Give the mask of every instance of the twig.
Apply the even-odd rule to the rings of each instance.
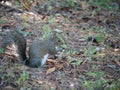
[[[120,66],[120,62],[118,60],[114,60],[114,62]]]

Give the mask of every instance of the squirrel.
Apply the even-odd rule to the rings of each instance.
[[[24,63],[25,65],[33,68],[37,68],[43,66],[46,62],[48,58],[49,55],[55,55],[57,52],[62,50],[62,49],[57,47],[58,43],[58,40],[55,34],[56,33],[54,33],[47,38],[43,41],[34,40],[32,44],[29,48],[29,50],[28,54],[29,58],[27,58],[26,53],[26,44],[27,42],[24,36],[19,31],[15,30],[14,31],[10,31],[9,35],[8,33],[9,37],[7,38],[9,38],[14,42],[17,47],[17,53],[18,53],[20,58]],[[8,43],[5,39],[3,45],[5,48],[9,42],[8,40]]]

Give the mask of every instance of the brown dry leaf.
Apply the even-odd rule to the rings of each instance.
[[[50,59],[47,60],[48,62],[57,63],[57,61]]]
[[[86,4],[83,0],[81,3],[83,11],[84,10],[86,9]]]
[[[61,64],[58,64],[55,66],[59,69],[63,69],[65,67]]]
[[[42,81],[38,79],[34,80],[32,80],[39,84],[43,84],[43,81]]]
[[[27,0],[20,0],[20,2],[25,9],[28,10],[29,10],[31,5],[30,4],[32,3],[25,1]]]
[[[29,67],[21,65],[20,65],[15,68],[19,69],[23,68],[24,70],[28,70],[29,68]]]
[[[55,71],[56,68],[54,67],[50,68],[49,68],[46,73],[46,75],[51,73]]]
[[[116,64],[120,66],[120,62],[118,60],[114,60],[115,63],[116,61]]]
[[[29,20],[29,16],[30,17],[28,13],[24,13],[20,16],[25,20]]]
[[[3,90],[17,90],[11,86],[7,86],[3,88],[1,89]]]

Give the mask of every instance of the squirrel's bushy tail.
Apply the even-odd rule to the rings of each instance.
[[[25,37],[24,38],[23,33],[22,35],[19,31],[15,30],[11,32],[11,37],[14,41],[14,42],[17,46],[18,52],[16,52],[20,55],[20,59],[24,61],[27,60],[26,53],[26,42],[27,44]]]

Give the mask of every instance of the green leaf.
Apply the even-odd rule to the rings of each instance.
[[[91,71],[87,73],[87,75],[95,77],[96,75],[96,73],[95,72],[91,72]]]
[[[23,27],[29,27],[30,25],[28,23],[24,22],[22,23]]]
[[[69,58],[68,62],[71,63],[76,60],[70,59]]]
[[[65,42],[61,35],[57,33],[56,34],[57,38],[61,41],[59,42],[65,43]]]
[[[19,32],[26,36],[29,35],[29,32],[24,32],[26,31],[19,30]]]
[[[65,49],[67,48],[67,45],[66,44],[62,44],[61,47]]]
[[[103,76],[104,72],[100,72],[102,71],[96,73],[97,75],[96,74],[96,79],[98,79]]]
[[[49,24],[53,24],[55,22],[55,18],[50,18],[49,20]]]
[[[80,65],[83,61],[84,60],[77,60],[76,63],[76,65]]]
[[[70,55],[74,55],[78,52],[75,50],[71,49],[69,52]]]
[[[7,19],[3,18],[1,18],[0,23],[5,24],[3,23],[7,23]]]
[[[47,38],[51,32],[52,31],[48,25],[44,25],[42,28],[42,30],[44,34],[43,35],[43,39]]]
[[[91,46],[91,47],[87,49],[88,48],[84,48],[84,54],[88,55],[92,55],[97,51],[96,46]]]
[[[102,33],[98,33],[95,37],[96,41],[100,43],[100,42],[104,42],[105,40],[105,35]]]
[[[1,47],[0,49],[0,53],[3,53],[3,49]]]

